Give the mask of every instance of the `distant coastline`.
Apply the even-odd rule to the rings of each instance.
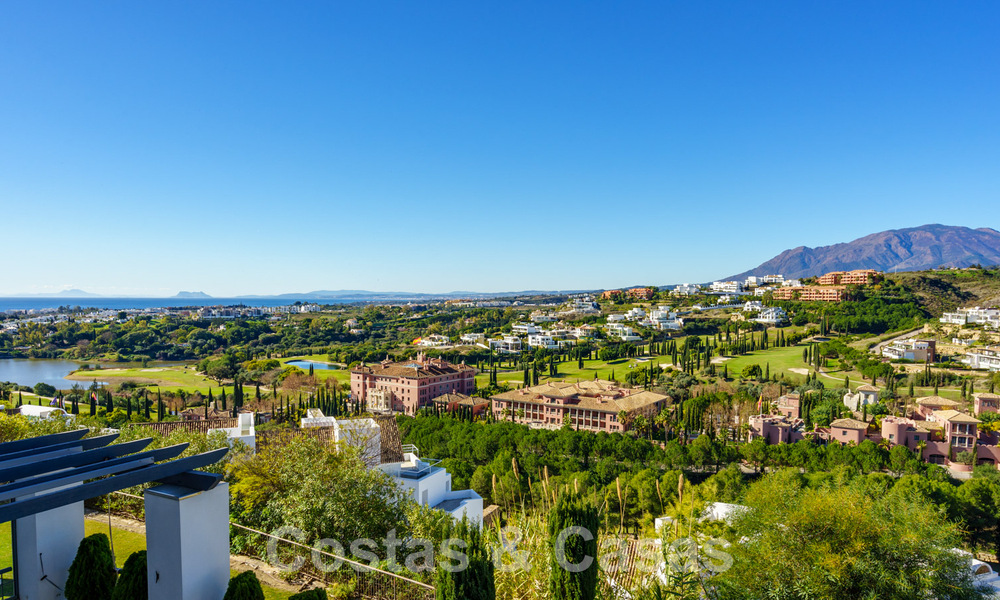
[[[305,303],[352,303],[351,301],[337,300],[319,300],[304,298],[129,298],[94,297],[77,298],[57,297],[0,297],[0,312],[53,309],[66,306],[90,309],[111,309],[116,310],[139,309],[242,305],[256,307],[280,306],[293,304],[297,301]]]

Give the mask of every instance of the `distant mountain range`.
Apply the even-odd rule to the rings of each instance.
[[[374,301],[413,301],[422,302],[427,301],[465,298],[474,299],[491,299],[491,298],[573,294],[589,292],[591,290],[573,290],[557,291],[529,290],[513,292],[498,292],[488,293],[465,291],[456,291],[436,294],[430,293],[398,292],[378,292],[363,290],[319,290],[303,293],[290,293],[274,295],[244,295],[220,297],[219,300],[256,300],[325,301],[332,303],[344,303]],[[30,298],[116,298],[120,296],[107,296],[75,289],[53,293],[14,294],[9,297]],[[214,297],[202,292],[183,291],[164,299],[211,299]],[[129,296],[146,299],[150,297],[140,296]]]
[[[48,293],[30,293],[14,294],[10,297],[26,297],[49,298],[55,298],[59,297],[70,298],[92,298],[101,297],[101,295],[92,293],[77,289],[69,289],[58,292]]]
[[[987,266],[1000,264],[1000,232],[990,228],[973,229],[962,227],[933,224],[919,227],[886,231],[869,235],[850,242],[815,248],[802,246],[785,251],[755,268],[733,276],[729,279],[740,280],[752,275],[782,274],[787,278],[811,277],[834,271],[861,269],[874,269],[886,272],[927,270],[942,267],[966,267],[976,264]]]

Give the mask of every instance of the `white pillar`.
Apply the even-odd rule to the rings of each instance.
[[[200,492],[174,485],[161,485],[145,491],[147,560],[149,600],[222,600],[230,579],[229,540],[229,492],[227,483],[221,482],[212,491]]]
[[[51,600],[62,599],[69,569],[76,555],[77,550],[84,536],[84,510],[83,501],[15,520],[14,525],[16,540],[16,577],[20,600]]]

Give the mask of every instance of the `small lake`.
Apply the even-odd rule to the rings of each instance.
[[[87,387],[90,382],[75,382],[67,380],[64,377],[84,364],[73,361],[58,359],[0,359],[0,382],[13,382],[18,384],[32,387],[38,383],[46,383],[52,385],[58,389],[70,389],[74,383],[78,383],[83,387]],[[95,378],[99,378],[99,371],[95,373]]]
[[[292,360],[284,364],[295,367],[308,371],[311,365],[314,370],[340,370],[339,366],[327,363],[301,360]]]

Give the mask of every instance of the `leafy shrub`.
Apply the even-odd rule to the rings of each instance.
[[[265,600],[264,594],[261,586],[254,572],[250,571],[246,571],[237,575],[231,579],[225,594],[223,600]]]
[[[327,600],[328,597],[325,589],[320,588],[316,588],[292,595],[288,600]]]
[[[111,600],[148,600],[148,592],[147,563],[146,551],[142,550],[131,554],[125,562],[117,583],[111,596]]]
[[[102,532],[85,537],[81,542],[75,558],[70,567],[65,590],[66,600],[110,600],[117,576],[115,564],[108,537]]]

